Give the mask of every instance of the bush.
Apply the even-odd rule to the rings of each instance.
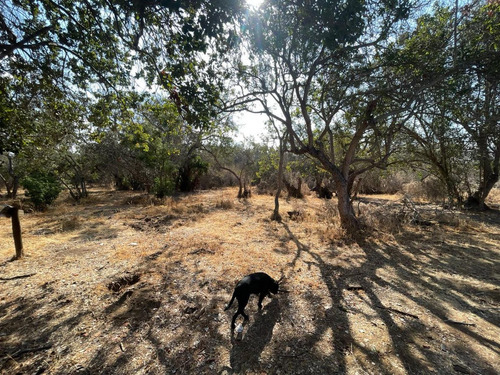
[[[402,191],[403,185],[408,176],[403,172],[382,171],[374,169],[363,174],[359,192],[363,194],[395,194]]]
[[[403,186],[403,191],[408,194],[412,197],[417,199],[421,199],[437,203],[446,201],[447,195],[446,189],[441,181],[433,177],[429,177],[422,181],[415,181],[408,183]]]
[[[56,177],[52,174],[48,173],[38,172],[29,175],[22,180],[21,183],[25,190],[25,193],[30,199],[38,210],[43,210],[54,201],[62,190],[62,188]]]
[[[175,191],[175,183],[174,181],[167,178],[163,178],[157,177],[154,179],[154,183],[152,188],[152,192],[155,194],[157,198],[161,198],[172,195]]]
[[[234,203],[232,200],[226,199],[222,199],[221,197],[216,203],[215,207],[217,208],[226,210],[234,208]]]

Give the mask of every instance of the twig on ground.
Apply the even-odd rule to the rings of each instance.
[[[5,277],[0,277],[0,280],[3,281],[7,281],[19,279],[26,278],[36,275],[36,273],[31,273],[33,274],[29,274],[16,276],[4,278]]]
[[[47,350],[52,348],[52,344],[48,344],[48,345],[37,347],[22,349],[19,350],[10,355],[10,357],[15,358],[27,353],[32,353],[40,351]]]
[[[202,247],[196,250],[194,250],[188,253],[191,255],[209,254],[215,254],[215,251],[208,249],[206,249]]]
[[[460,325],[471,326],[476,326],[476,324],[472,323],[462,322],[456,321],[449,319],[445,319],[444,322],[452,324]]]
[[[387,307],[381,305],[377,305],[376,307],[382,309],[383,309],[406,316],[411,317],[418,320],[419,318],[418,316],[408,313],[395,309]]]

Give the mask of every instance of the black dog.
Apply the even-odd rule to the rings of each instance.
[[[246,276],[240,281],[237,284],[231,299],[224,311],[228,310],[231,306],[235,298],[238,300],[238,309],[232,319],[231,330],[234,330],[236,318],[239,314],[243,315],[245,321],[249,320],[249,316],[245,314],[244,310],[249,300],[250,294],[259,294],[259,299],[258,304],[259,310],[262,309],[262,302],[265,297],[271,295],[269,293],[278,294],[279,284],[282,279],[276,281],[265,273],[260,272],[258,273],[254,273]]]

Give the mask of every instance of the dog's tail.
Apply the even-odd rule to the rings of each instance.
[[[226,307],[225,307],[224,311],[228,310],[231,306],[235,298],[235,294],[234,292],[230,301]]]

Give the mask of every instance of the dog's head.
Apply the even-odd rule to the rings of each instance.
[[[279,287],[281,282],[283,281],[284,277],[283,275],[278,281],[274,281],[273,279],[273,283],[270,289],[271,293],[276,294],[279,292]]]

